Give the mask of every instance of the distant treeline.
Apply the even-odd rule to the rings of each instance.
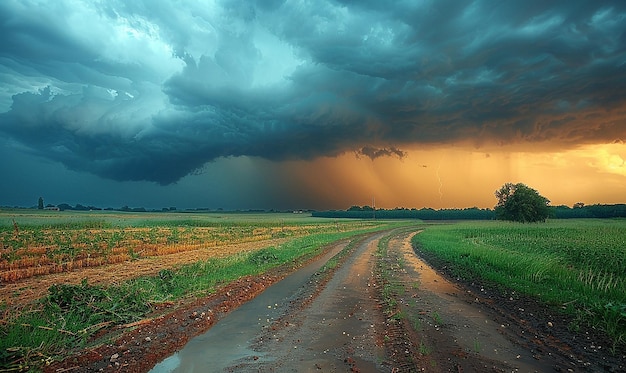
[[[346,210],[339,210],[317,211],[312,212],[312,216],[316,217],[335,218],[382,219],[410,219],[433,220],[491,220],[495,219],[495,213],[493,209],[481,209],[476,207],[460,209],[444,209],[436,210],[431,208],[413,209],[402,208],[388,209],[374,209],[369,206],[353,206]],[[626,217],[626,204],[604,205],[587,205],[578,204],[574,207],[570,207],[563,205],[550,207],[551,213],[551,218],[561,219],[576,218],[605,218]]]
[[[58,205],[52,205],[50,204],[46,205],[44,209],[49,210],[72,211],[112,211],[135,212],[163,212],[176,211],[176,207],[163,208],[159,210],[149,210],[143,207],[132,207],[124,206],[120,208],[114,208],[110,207],[106,208],[102,208],[90,205],[86,206],[81,204],[77,204],[73,206],[66,203],[62,203]]]
[[[39,209],[47,210],[64,211],[110,211],[133,212],[191,212],[205,212],[209,213],[214,212],[226,214],[230,213],[235,214],[249,213],[253,214],[264,213],[292,213],[296,214],[309,213],[315,210],[310,209],[288,210],[283,210],[271,209],[267,210],[263,209],[251,209],[243,210],[239,209],[233,210],[225,210],[222,208],[213,209],[204,207],[194,208],[187,208],[183,210],[178,210],[177,207],[164,207],[160,209],[147,209],[143,207],[133,207],[125,206],[117,208],[110,207],[104,208],[88,205],[77,204],[73,206],[67,203],[62,203],[57,205],[49,204]],[[0,208],[15,209],[38,209],[38,207],[36,206],[29,207],[11,206],[0,206]]]
[[[605,218],[626,217],[626,204],[621,204],[603,205],[599,204],[591,205],[582,205],[578,204],[572,208],[563,205],[551,207],[553,213],[553,217],[562,219],[573,218]]]
[[[494,210],[488,209],[471,208],[459,209],[446,209],[436,210],[431,208],[413,209],[402,208],[388,209],[374,209],[369,206],[353,206],[346,210],[339,210],[317,211],[312,212],[312,216],[316,217],[337,218],[379,219],[411,219],[434,220],[461,220],[465,219],[472,220],[490,220],[495,218]]]

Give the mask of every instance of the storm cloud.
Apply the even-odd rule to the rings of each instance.
[[[612,143],[626,140],[626,3],[622,1],[395,1],[200,1],[174,2],[159,0],[85,2],[64,0],[46,2],[6,0],[0,3],[0,131],[22,151],[64,164],[67,168],[121,181],[134,180],[170,184],[220,158],[250,156],[276,161],[313,159],[353,153],[371,158],[404,156],[403,148],[423,145],[469,143],[477,147],[487,144],[546,143],[563,148],[589,143]]]

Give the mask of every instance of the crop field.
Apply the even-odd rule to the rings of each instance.
[[[92,212],[87,213],[65,212],[32,212],[0,211],[0,282],[7,283],[39,275],[72,271],[86,267],[93,267],[195,250],[213,250],[216,257],[231,254],[223,249],[226,245],[283,238],[291,238],[329,231],[347,231],[366,227],[370,223],[317,219],[301,214],[254,214],[128,213]]]
[[[430,227],[414,238],[414,245],[425,254],[434,257],[447,264],[455,276],[466,279],[485,281],[501,288],[505,288],[513,294],[524,294],[537,298],[576,317],[577,323],[585,323],[604,331],[614,340],[614,346],[626,344],[626,219],[608,220],[569,220],[553,221],[543,224],[527,224],[496,222],[463,223]]]
[[[171,213],[71,212],[16,210],[0,210],[0,371],[38,370],[77,346],[84,346],[96,333],[143,320],[164,304],[206,296],[219,287],[246,276],[255,276],[287,263],[294,265],[320,253],[325,245],[367,232],[385,229],[397,224],[387,222],[313,218],[309,214],[195,213]]]

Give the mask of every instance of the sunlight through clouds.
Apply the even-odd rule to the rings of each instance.
[[[626,176],[626,145],[622,144],[612,144],[606,145],[585,146],[580,152],[591,160],[588,160],[590,166],[603,172],[612,173],[617,175]]]

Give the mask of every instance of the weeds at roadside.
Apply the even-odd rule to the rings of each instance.
[[[440,314],[436,311],[435,310],[432,314],[432,318],[436,325],[439,326],[443,326],[443,320]]]
[[[404,276],[406,272],[404,268],[406,264],[403,256],[388,252],[389,242],[392,236],[397,237],[403,233],[390,235],[380,240],[376,253],[377,260],[376,273],[379,285],[383,314],[387,317],[388,325],[400,328],[405,336],[422,333],[423,322],[418,309],[419,305],[416,299],[412,297],[405,298],[408,291],[418,289],[420,285],[419,281],[407,282]],[[422,339],[419,346],[408,343],[403,345],[403,351],[410,351],[406,364],[417,367],[415,357],[419,354],[426,356],[432,353],[432,347],[427,345]],[[385,343],[388,345],[391,341],[385,335]],[[393,351],[394,346],[388,346]],[[413,346],[407,349],[407,345]]]
[[[423,340],[421,341],[418,349],[419,351],[422,355],[426,356],[432,353],[433,349],[426,344],[425,344]]]

